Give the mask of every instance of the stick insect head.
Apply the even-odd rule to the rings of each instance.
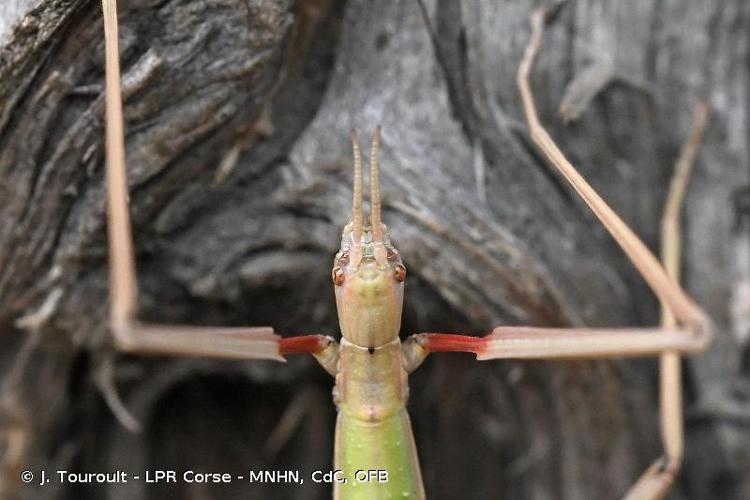
[[[370,211],[369,224],[365,224],[362,206],[362,190],[363,178],[361,152],[356,132],[351,132],[354,158],[353,207],[351,221],[343,230],[341,247],[335,258],[332,274],[335,289],[339,321],[343,337],[361,347],[375,348],[394,340],[399,333],[403,298],[403,283],[407,274],[400,255],[389,240],[387,227],[380,220],[381,209],[378,173],[379,168],[380,126],[373,136],[370,159]]]

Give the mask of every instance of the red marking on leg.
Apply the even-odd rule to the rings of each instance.
[[[330,341],[329,339],[321,335],[305,335],[296,337],[282,338],[279,342],[279,352],[282,356],[290,354],[312,354],[321,352],[329,345]]]
[[[418,335],[418,341],[421,346],[429,352],[468,352],[477,354],[481,354],[486,350],[487,344],[486,338],[475,337],[453,334],[431,333],[426,333]]]

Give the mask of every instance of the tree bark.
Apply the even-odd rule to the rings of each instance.
[[[382,123],[381,185],[385,220],[408,268],[403,333],[446,331],[482,334],[498,324],[619,326],[657,324],[659,304],[587,208],[534,150],[526,129],[514,76],[529,34],[528,15],[542,1],[406,2],[239,0],[129,0],[120,5],[122,67],[131,200],[142,318],[165,323],[272,326],[283,335],[338,332],[329,268],[351,209],[351,155],[347,131],[354,126],[364,138]],[[49,0],[25,7],[0,47],[0,322],[4,438],[22,435],[21,458],[5,461],[1,489],[20,498],[68,498],[81,488],[71,484],[24,485],[17,479],[19,470],[136,471],[160,469],[242,472],[264,469],[299,469],[307,478],[304,485],[147,485],[140,481],[91,488],[91,498],[309,498],[330,498],[330,487],[309,481],[309,472],[332,468],[334,407],[330,399],[331,379],[309,358],[283,364],[115,356],[107,332],[107,273],[103,178],[103,29],[98,1]],[[684,285],[716,322],[718,337],[712,351],[685,362],[686,459],[671,498],[746,498],[750,496],[750,349],[750,192],[748,106],[750,7],[744,2],[578,0],[564,5],[548,25],[532,84],[543,121],[569,158],[654,251],[658,250],[659,220],[674,162],[688,131],[693,103],[703,97],[715,111],[690,185],[684,214]],[[617,498],[658,455],[657,373],[655,361],[541,362],[476,362],[466,355],[435,356],[411,377],[410,408],[429,498]],[[135,435],[118,423],[106,402],[113,388],[144,429]],[[557,109],[564,95],[579,95],[579,119],[563,124]]]

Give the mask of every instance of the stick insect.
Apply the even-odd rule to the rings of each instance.
[[[408,376],[433,352],[473,352],[479,360],[508,359],[576,359],[659,356],[661,363],[661,423],[664,454],[644,473],[627,494],[627,498],[659,499],[667,493],[679,469],[682,455],[680,356],[702,352],[709,346],[712,334],[709,319],[676,282],[679,259],[679,211],[687,177],[707,120],[707,107],[697,106],[694,127],[678,163],[664,219],[663,267],[642,242],[588,184],[565,157],[539,121],[528,80],[541,40],[547,10],[536,10],[531,18],[532,33],[518,71],[517,82],[532,140],[601,221],[660,300],[664,312],[660,328],[545,328],[500,326],[484,337],[442,333],[419,333],[401,342],[399,334],[406,269],[382,222],[378,172],[380,129],[375,129],[370,154],[370,212],[368,221],[363,212],[363,161],[356,133],[352,132],[354,160],[353,204],[351,221],[343,230],[341,247],[334,260],[332,275],[342,337],[339,342],[323,334],[281,338],[271,327],[233,328],[153,325],[137,320],[137,283],[128,202],[118,44],[117,0],[103,0],[106,47],[106,170],[108,231],[110,266],[110,328],[116,347],[125,352],[283,361],[288,354],[312,354],[335,379],[334,398],[338,410],[334,464],[346,481],[334,483],[334,498],[343,500],[385,498],[426,498],[416,449],[406,408]],[[354,471],[379,468],[388,471],[388,482],[357,482]]]

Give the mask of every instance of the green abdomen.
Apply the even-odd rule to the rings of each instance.
[[[403,408],[399,413],[377,423],[370,423],[355,419],[342,413],[338,415],[336,436],[338,448],[335,467],[343,471],[343,476],[348,481],[344,484],[336,484],[335,499],[342,500],[414,499],[425,498],[408,414]]]

